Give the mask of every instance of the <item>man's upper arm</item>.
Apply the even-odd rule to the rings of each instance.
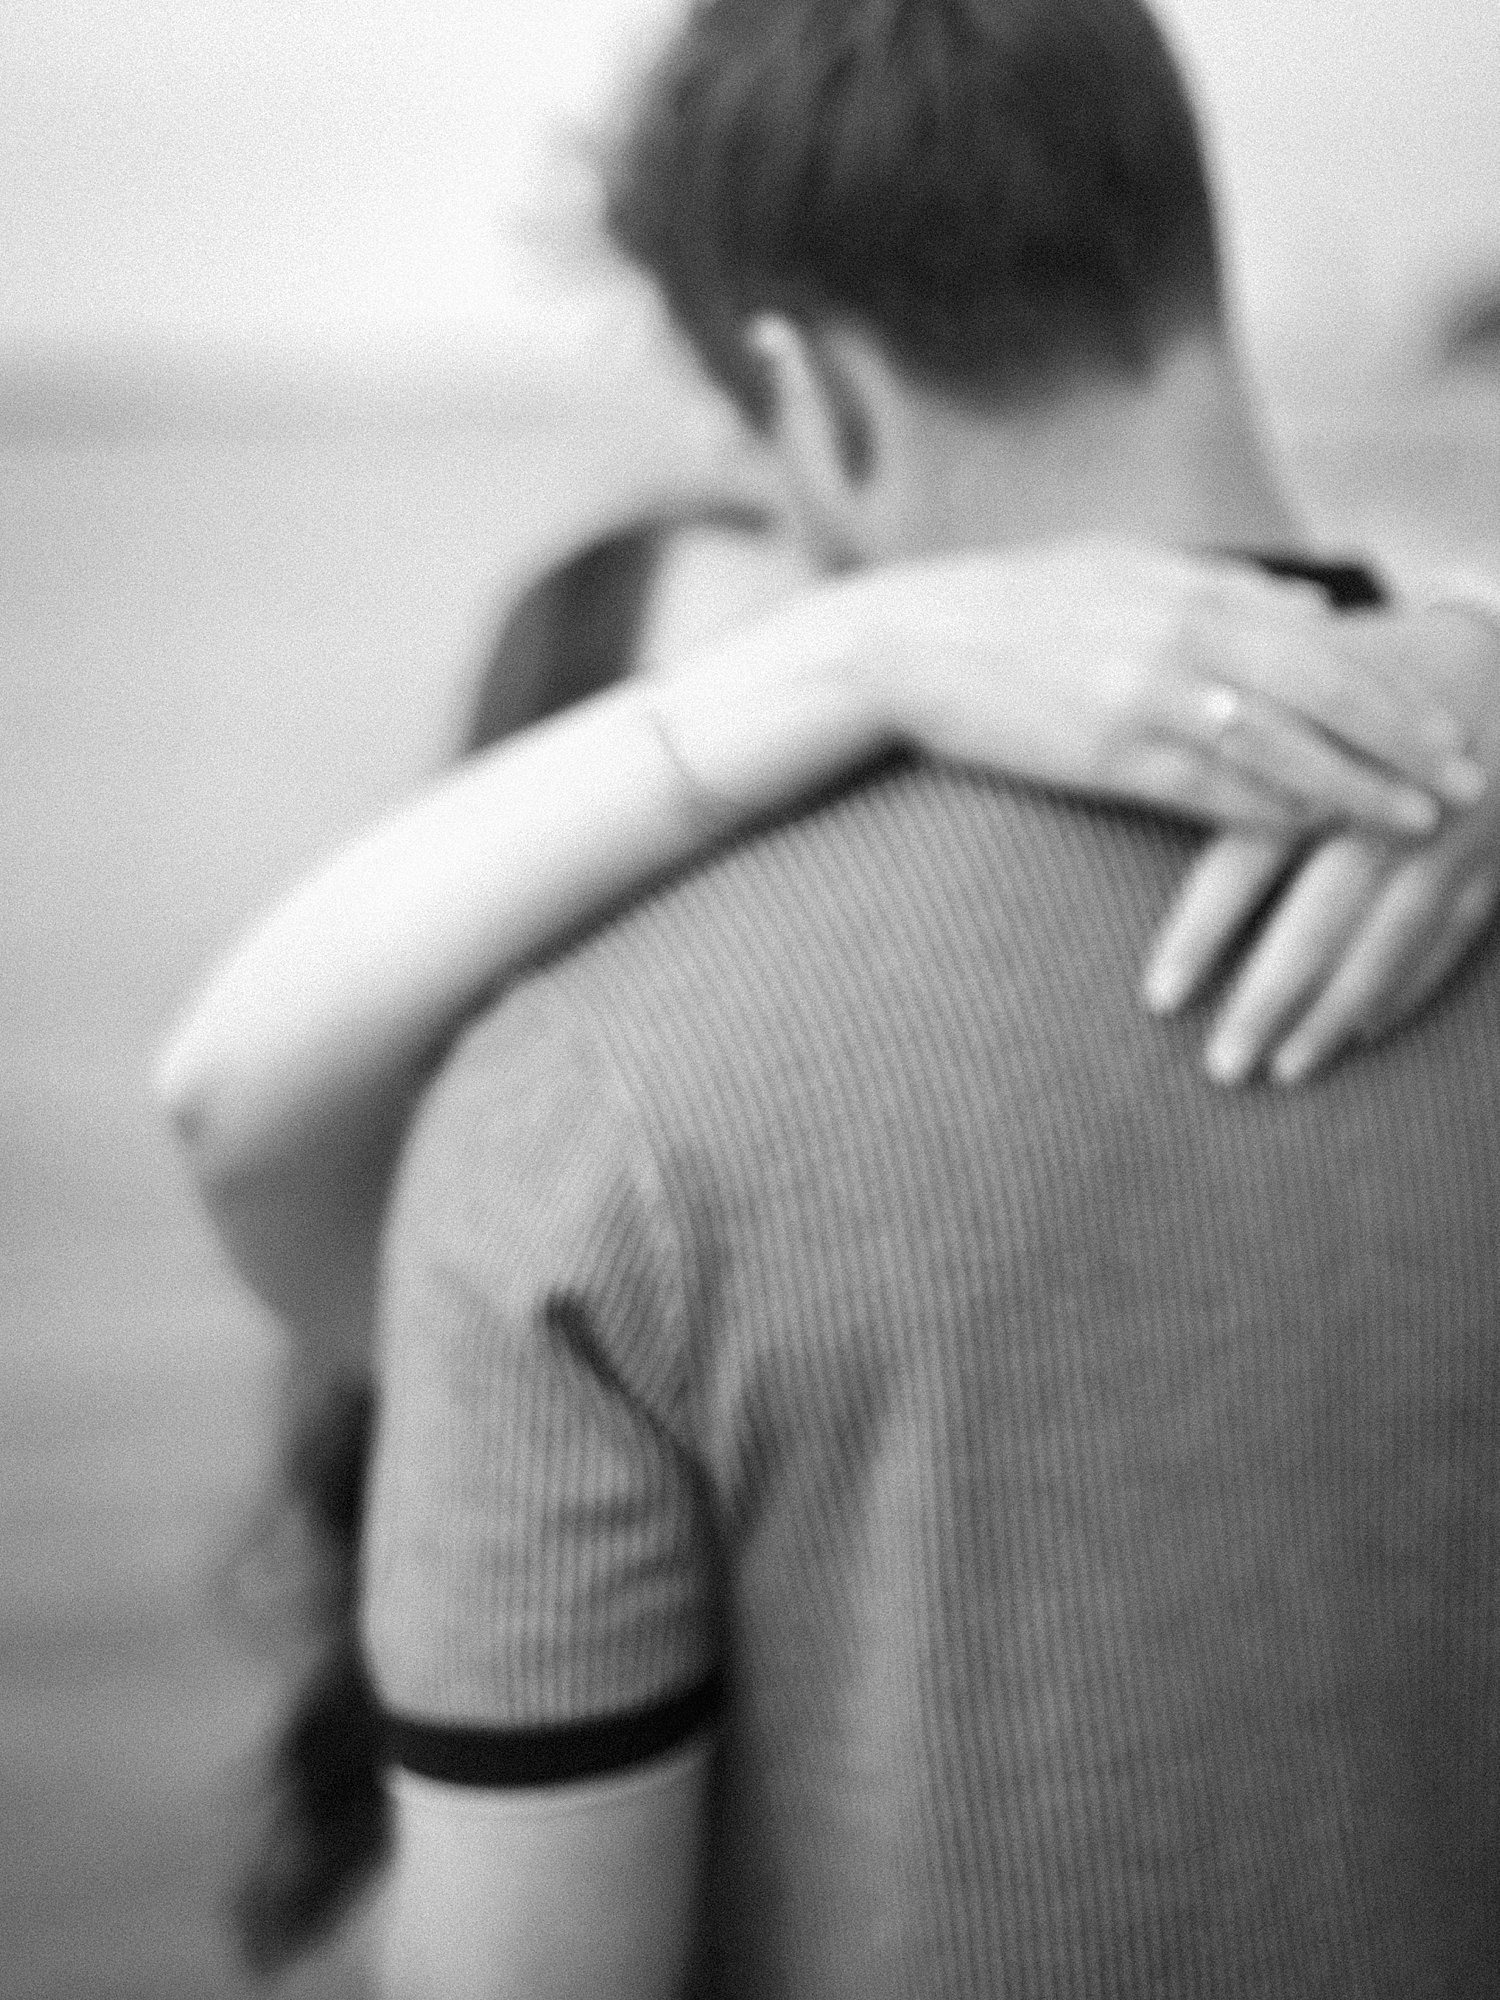
[[[672,1871],[696,1857],[704,1747],[716,1713],[720,1661],[711,1537],[692,1451],[692,1406],[681,1260],[671,1216],[627,1099],[587,1044],[567,1039],[530,1000],[512,1000],[472,1037],[423,1108],[403,1170],[389,1235],[380,1376],[381,1414],[366,1531],[365,1634],[397,1777],[398,1856],[391,1897],[389,1966],[398,1992],[541,1993],[593,1984],[585,1959],[613,1944],[621,1955],[599,1990],[621,1990],[644,1911],[655,1971],[674,1966],[673,1924],[692,1896]],[[597,1926],[562,1921],[570,1905],[596,1913]]]
[[[693,1936],[697,1872],[710,1751],[702,1739],[683,1750],[615,1777],[527,1790],[474,1790],[396,1771],[392,1780],[397,1854],[383,1906],[379,1980],[392,2000],[535,2000],[544,1995],[609,1994],[612,2000],[678,2000],[684,1989]]]

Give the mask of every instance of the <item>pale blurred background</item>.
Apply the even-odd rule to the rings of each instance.
[[[600,256],[578,144],[674,0],[75,0],[11,0],[0,16],[0,687],[0,1012],[6,1057],[0,1104],[0,1992],[9,2000],[210,2000],[244,1991],[216,1929],[224,1799],[276,1700],[276,1679],[217,1607],[211,1582],[263,1461],[275,1335],[230,1283],[196,1221],[145,1094],[151,1047],[206,959],[274,888],[440,758],[503,608],[537,564],[600,518],[690,481],[725,450],[726,418],[671,345],[645,293]],[[1220,173],[1244,336],[1271,415],[1326,537],[1413,570],[1432,562],[1500,566],[1500,21],[1494,0],[1171,0],[1163,9],[1198,80]],[[713,568],[683,569],[661,618],[670,631],[721,614]],[[355,1991],[357,1954],[344,1947],[314,1964],[291,1990],[325,1996]]]

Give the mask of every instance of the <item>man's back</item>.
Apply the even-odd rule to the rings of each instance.
[[[1190,1032],[1146,1021],[1132,984],[1187,847],[1159,825],[921,771],[894,770],[650,900],[530,981],[474,1031],[425,1113],[406,1172],[391,1277],[393,1415],[382,1455],[387,1490],[447,1453],[398,1535],[374,1516],[372,1647],[388,1699],[402,1712],[543,1733],[728,1681],[702,1983],[712,1993],[1480,1993],[1500,1986],[1500,1355],[1500,967],[1492,957],[1410,1036],[1306,1093],[1223,1096],[1200,1081]],[[455,1285],[473,1302],[459,1334],[429,1335]]]

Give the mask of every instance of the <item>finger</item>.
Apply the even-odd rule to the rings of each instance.
[[[1269,700],[1305,718],[1343,748],[1457,805],[1473,803],[1484,776],[1464,753],[1464,731],[1415,675],[1403,683],[1381,677],[1362,659],[1339,646],[1337,621],[1289,617],[1249,620],[1213,612],[1190,630],[1189,644],[1205,683],[1220,683]]]
[[[1306,835],[1311,822],[1303,803],[1275,785],[1235,769],[1229,762],[1184,741],[1154,735],[1133,746],[1114,777],[1113,787],[1135,803],[1152,803],[1169,812],[1208,826],[1283,838]]]
[[[1355,926],[1363,918],[1389,864],[1383,852],[1351,839],[1325,841],[1303,866],[1276,905],[1264,931],[1248,955],[1219,1014],[1205,1052],[1205,1069],[1218,1082],[1235,1085],[1249,1079],[1287,1022],[1324,983],[1342,955]]]
[[[1142,980],[1143,1001],[1152,1012],[1164,1015],[1179,1011],[1199,994],[1291,861],[1296,845],[1283,837],[1228,836],[1213,843],[1190,872],[1152,946]]]
[[[1371,1043],[1419,1012],[1441,989],[1493,923],[1500,893],[1494,880],[1482,878],[1470,883],[1439,933],[1415,965],[1404,984],[1370,1014],[1361,1028],[1360,1039]]]
[[[1373,1043],[1421,1009],[1440,989],[1473,945],[1483,924],[1459,926],[1450,921],[1408,968],[1405,979],[1389,993],[1373,1015],[1365,1011],[1362,977],[1352,968],[1347,988],[1338,973],[1273,1059],[1273,1073],[1279,1083],[1294,1085],[1310,1079],[1357,1043]]]
[[[1275,1055],[1271,1072],[1283,1084],[1304,1081],[1368,1029],[1368,1024],[1406,990],[1447,923],[1442,886],[1424,860],[1399,869],[1376,896],[1364,921],[1355,930],[1340,961],[1333,967],[1324,986]]]
[[[1383,834],[1419,839],[1437,829],[1441,810],[1434,796],[1353,755],[1294,712],[1233,687],[1204,686],[1182,711],[1203,753],[1228,767],[1238,778],[1291,799],[1306,824],[1314,825],[1331,820],[1356,824]]]

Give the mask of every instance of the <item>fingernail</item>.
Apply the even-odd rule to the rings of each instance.
[[[1277,1053],[1271,1064],[1271,1073],[1276,1083],[1285,1086],[1294,1086],[1306,1081],[1315,1066],[1311,1051],[1294,1045],[1290,1045]]]
[[[1247,1081],[1254,1067],[1254,1053],[1246,1044],[1235,1038],[1212,1040],[1204,1054],[1204,1067],[1212,1080],[1224,1086],[1233,1087]]]
[[[1455,805],[1467,806],[1476,802],[1486,790],[1488,780],[1485,768],[1469,755],[1459,754],[1446,759],[1438,774],[1438,785],[1445,798]]]
[[[1153,967],[1147,974],[1142,985],[1142,1000],[1148,1011],[1156,1015],[1166,1015],[1175,1012],[1183,1003],[1186,993],[1186,982],[1180,971],[1171,967]]]
[[[1417,834],[1425,834],[1434,831],[1441,819],[1441,809],[1429,794],[1409,789],[1399,789],[1392,796],[1392,820],[1402,830]]]

